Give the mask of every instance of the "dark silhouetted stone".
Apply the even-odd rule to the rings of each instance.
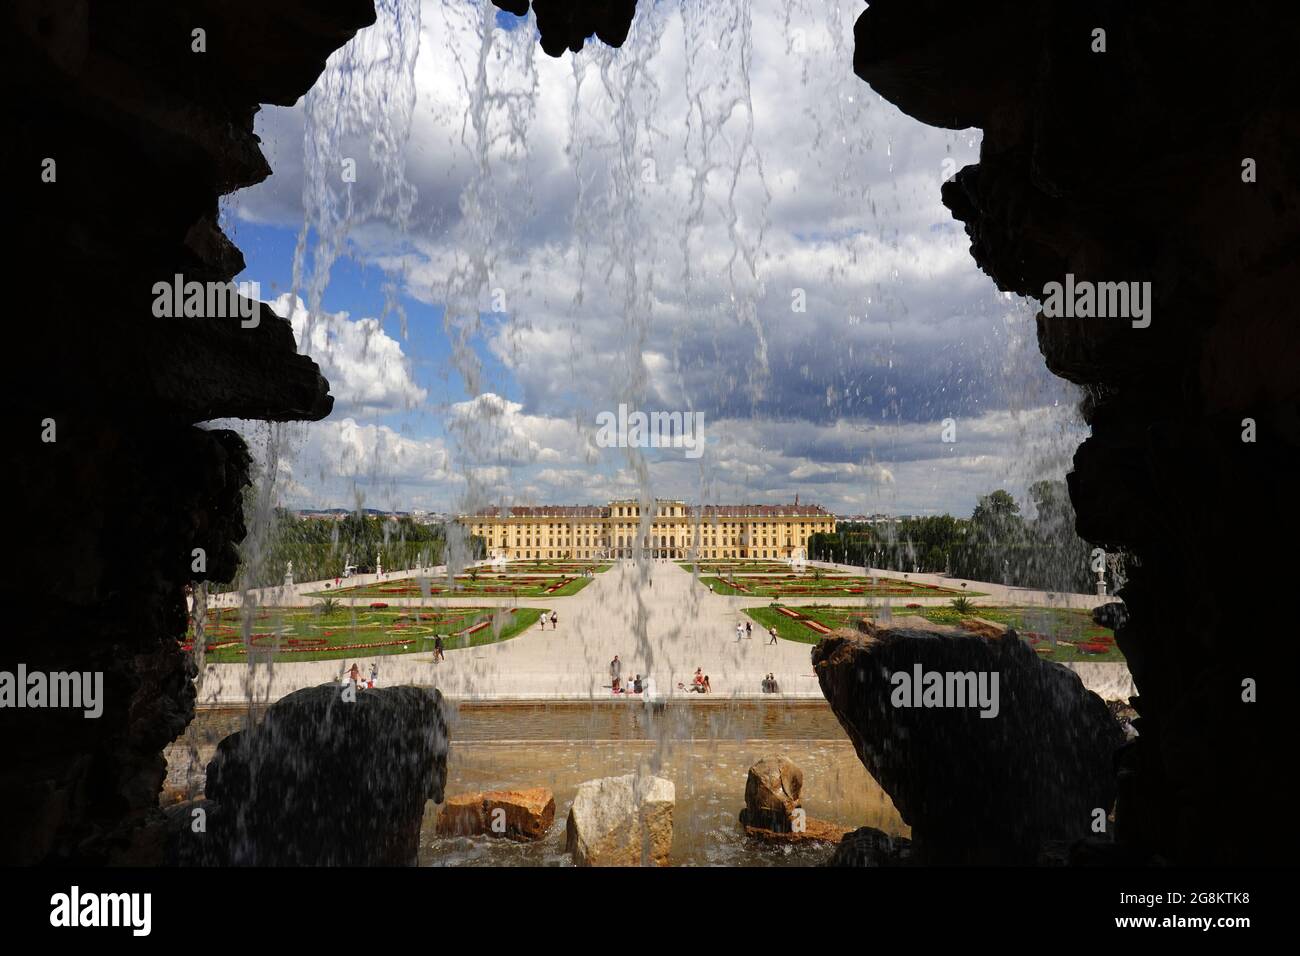
[[[1116,797],[1112,762],[1124,736],[1101,699],[1085,689],[1072,670],[1040,659],[1022,640],[973,635],[920,622],[914,625],[872,628],[868,635],[827,637],[813,649],[812,659],[822,690],[868,771],[889,795],[912,832],[913,850],[920,863],[1034,863],[1044,842],[1089,837],[1096,808],[1108,814]],[[895,706],[893,674],[914,675],[918,664],[924,673],[971,673],[997,676],[996,716],[984,717],[979,706],[912,707]]]
[[[439,692],[409,687],[358,690],[353,703],[341,699],[340,685],[332,683],[296,691],[271,706],[257,727],[225,737],[207,768],[205,794],[209,817],[206,834],[180,833],[179,862],[230,865],[413,865],[426,800],[443,801],[449,736]]]

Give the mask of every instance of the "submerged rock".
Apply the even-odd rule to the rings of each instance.
[[[853,867],[898,866],[909,862],[911,854],[911,841],[906,838],[892,836],[873,827],[863,827],[846,834],[840,840],[832,857],[825,865]]]
[[[799,824],[788,830],[777,830],[750,825],[744,826],[746,836],[764,843],[779,844],[838,844],[853,828],[806,816]],[[748,815],[742,811],[741,819],[743,825]]]
[[[673,782],[664,778],[630,774],[587,781],[580,784],[569,813],[566,826],[566,849],[578,866],[667,866],[672,843],[675,790]]]
[[[555,810],[554,796],[550,788],[539,787],[516,790],[479,792],[450,797],[439,812],[436,829],[439,834],[464,836],[477,835],[502,836],[517,840],[535,840],[543,838],[554,822]]]
[[[414,863],[426,800],[443,801],[449,736],[440,693],[410,686],[358,690],[354,702],[341,700],[340,685],[332,683],[293,692],[271,706],[259,726],[225,737],[206,770],[205,833],[182,832],[176,862],[233,865],[409,865]]]
[[[904,626],[873,626],[865,633],[844,632],[823,640],[813,649],[812,660],[823,692],[867,769],[886,791],[913,832],[913,848],[918,861],[930,863],[1033,863],[1044,841],[1092,837],[1094,821],[1110,812],[1117,790],[1111,763],[1124,735],[1101,699],[1084,688],[1078,676],[1063,666],[1043,661],[1020,639],[988,638],[911,620]]]

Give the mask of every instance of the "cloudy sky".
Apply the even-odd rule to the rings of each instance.
[[[1083,432],[1069,387],[1046,374],[1034,340],[1032,303],[1000,294],[968,257],[966,236],[938,199],[943,179],[978,157],[979,132],[929,130],[883,101],[852,73],[852,30],[860,0],[775,0],[642,4],[625,47],[614,52],[591,40],[581,54],[551,60],[536,45],[533,21],[497,12],[486,1],[396,0],[377,24],[336,55],[316,88],[293,108],[264,108],[257,125],[275,175],[227,199],[224,226],[246,255],[246,271],[324,369],[337,404],[328,421],[282,429],[243,423],[255,450],[280,440],[280,492],[286,505],[452,510],[498,503],[595,503],[641,492],[702,502],[816,502],[840,513],[969,513],[980,493],[1062,475]],[[596,416],[621,404],[650,411],[703,413],[705,449],[600,447]]]

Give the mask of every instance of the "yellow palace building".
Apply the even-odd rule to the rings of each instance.
[[[813,533],[834,531],[836,517],[818,505],[799,505],[797,499],[793,505],[719,505],[691,506],[682,501],[657,499],[642,529],[642,506],[636,499],[611,501],[608,505],[564,506],[520,506],[485,509],[456,519],[467,531],[484,540],[488,557],[511,560],[628,558],[639,555],[655,558],[746,558],[801,559],[806,557],[808,540]]]

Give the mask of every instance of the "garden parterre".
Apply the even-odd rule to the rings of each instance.
[[[979,607],[966,615],[949,606],[922,607],[918,605],[895,606],[890,609],[893,616],[916,615],[934,623],[960,626],[961,622],[978,618],[1010,626],[1044,659],[1060,662],[1081,661],[1122,662],[1124,657],[1115,644],[1112,631],[1093,622],[1089,611],[1083,609],[1030,607]],[[791,607],[774,605],[745,609],[746,613],[764,630],[775,626],[780,638],[813,645],[837,628],[854,628],[859,618],[872,618],[874,609],[862,607],[805,606]]]
[[[464,596],[487,595],[530,597],[544,596],[549,597],[569,596],[578,592],[590,582],[590,578],[565,575],[528,574],[490,571],[484,571],[456,576],[454,588],[444,576],[404,577],[351,586],[342,583],[338,588],[329,587],[310,593],[312,597],[365,598],[417,598],[435,596]]]
[[[756,575],[703,577],[701,581],[712,586],[715,594],[760,597],[798,597],[809,596],[936,597],[980,596],[979,592],[961,591],[940,586],[883,577],[872,578],[860,576],[816,577],[808,574],[796,575],[787,573],[783,575],[766,574]]]
[[[240,608],[209,609],[204,620],[205,656],[209,663],[228,663],[248,660],[250,654],[260,662],[272,657],[277,662],[322,660],[346,657],[390,655],[432,650],[436,636],[442,635],[447,651],[510,639],[536,623],[542,609],[469,607],[447,608],[389,608],[380,601],[369,607],[340,607],[259,608],[246,623]],[[191,651],[194,637],[192,624],[181,647]],[[244,637],[247,624],[248,642]]]

